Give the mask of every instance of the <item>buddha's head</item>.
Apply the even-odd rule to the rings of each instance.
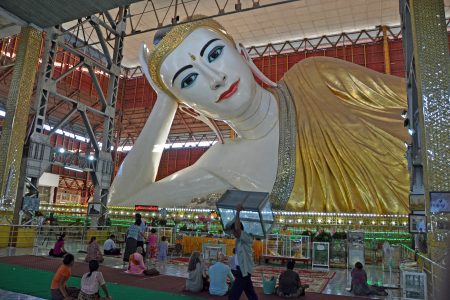
[[[223,28],[220,24],[213,20],[207,19],[176,26],[167,32],[151,54],[149,60],[149,70],[153,81],[160,89],[174,98],[211,118],[225,120],[235,118],[243,114],[250,105],[255,93],[257,84],[247,63],[237,49],[232,38]]]

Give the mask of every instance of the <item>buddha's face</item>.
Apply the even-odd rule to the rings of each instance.
[[[221,35],[212,30],[205,28],[199,28],[192,32],[162,63],[160,71],[161,77],[164,83],[179,100],[208,116],[215,119],[225,120],[236,118],[243,114],[250,105],[256,91],[256,83],[250,70],[244,60],[233,45]]]

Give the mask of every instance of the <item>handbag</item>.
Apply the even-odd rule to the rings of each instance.
[[[262,273],[262,277],[263,289],[264,294],[269,295],[274,294],[275,292],[276,281],[277,281],[276,277],[272,276],[270,279],[266,279],[264,275],[264,273]]]

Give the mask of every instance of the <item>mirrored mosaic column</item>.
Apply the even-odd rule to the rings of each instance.
[[[32,95],[38,62],[42,36],[42,32],[32,27],[22,27],[19,37],[19,47],[15,61],[15,64],[6,107],[6,114],[0,142],[0,187],[1,207],[8,209],[13,209],[17,192],[20,172],[23,149],[30,109],[30,100]]]
[[[443,0],[409,0],[412,27],[415,75],[417,86],[420,129],[422,143],[421,151],[424,169],[424,179],[426,202],[426,213],[428,220],[428,252],[430,259],[436,262],[440,265],[444,265],[444,261],[448,255],[448,249],[450,222],[450,214],[441,212],[434,207],[434,203],[430,202],[430,192],[450,192],[450,63],[447,28],[446,24]],[[446,280],[438,274],[442,269],[438,266],[429,266],[428,269],[433,275],[428,279],[433,299],[437,299],[437,280]]]

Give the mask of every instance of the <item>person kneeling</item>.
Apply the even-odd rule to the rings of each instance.
[[[129,258],[129,263],[128,270],[125,272],[129,274],[140,275],[145,275],[152,276],[159,275],[159,272],[155,269],[153,269],[147,270],[146,266],[145,266],[142,253],[143,253],[143,249],[139,246],[136,251],[136,252],[130,255]]]
[[[232,285],[234,277],[229,266],[223,263],[225,258],[224,254],[220,253],[218,256],[218,261],[214,265],[210,266],[208,271],[210,280],[209,293],[212,295],[222,296],[226,295],[229,291],[230,287],[227,283],[227,278],[229,278]]]
[[[117,248],[114,239],[115,239],[115,235],[111,234],[109,238],[105,241],[103,246],[104,254],[105,255],[120,255],[121,253],[121,252],[120,248]]]
[[[99,262],[95,260],[91,260],[89,263],[89,268],[90,272],[86,273],[82,276],[81,283],[81,290],[78,296],[78,300],[96,300],[105,299],[100,297],[99,290],[100,286],[102,288],[106,296],[106,298],[108,300],[112,299],[106,286],[105,280],[104,279],[102,273],[98,271],[99,267]]]
[[[291,260],[287,262],[287,270],[280,274],[279,279],[279,285],[276,292],[278,296],[286,298],[296,298],[305,295],[305,290],[306,286],[302,286],[300,279],[299,274],[293,270],[295,266],[295,261]]]
[[[54,300],[72,299],[76,299],[80,290],[75,287],[67,287],[66,284],[71,276],[72,269],[74,262],[74,256],[71,254],[66,254],[63,259],[63,264],[59,267],[52,280],[51,285],[51,299]]]

